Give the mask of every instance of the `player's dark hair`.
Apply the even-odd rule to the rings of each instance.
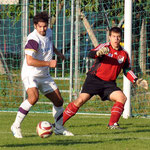
[[[112,32],[119,33],[120,33],[121,37],[122,36],[122,32],[121,28],[117,27],[112,27],[109,31],[109,35],[110,37]]]
[[[33,22],[34,24],[38,24],[38,22],[44,22],[48,24],[49,18],[48,13],[46,12],[41,12],[37,14],[33,17]]]

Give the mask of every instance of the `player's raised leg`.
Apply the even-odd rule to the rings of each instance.
[[[56,90],[52,92],[45,95],[46,97],[52,101],[54,105],[53,106],[53,116],[55,120],[55,127],[54,131],[56,135],[72,136],[75,136],[72,133],[63,127],[63,110],[64,112],[63,105],[63,100],[59,91],[59,89],[56,89]]]
[[[109,120],[108,128],[111,129],[121,129],[119,126],[118,122],[124,109],[124,105],[126,101],[126,97],[123,93],[122,91],[115,91],[110,94],[110,99],[113,101],[115,101],[115,103],[112,108],[111,113],[110,122]]]
[[[81,93],[77,99],[70,103],[68,105],[65,110],[63,114],[63,123],[64,125],[66,121],[75,115],[80,107],[87,101],[91,98],[90,94],[85,93]]]

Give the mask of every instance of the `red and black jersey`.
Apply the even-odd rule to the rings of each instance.
[[[96,59],[94,64],[89,71],[88,74],[93,74],[100,78],[101,79],[107,81],[115,81],[117,77],[123,68],[123,71],[127,78],[132,82],[134,82],[137,77],[136,76],[131,70],[130,64],[130,60],[127,52],[120,46],[119,50],[116,50],[112,48],[111,43],[105,43],[99,45],[95,48],[93,49],[89,52],[89,57],[92,58]],[[109,53],[100,57],[99,58],[96,54],[97,50],[98,50],[103,47],[108,47],[110,51],[109,52]]]

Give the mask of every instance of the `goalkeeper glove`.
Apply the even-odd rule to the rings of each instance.
[[[109,53],[109,48],[107,47],[102,47],[104,48],[100,48],[96,53],[97,56],[101,56]]]
[[[137,86],[144,88],[144,89],[148,90],[148,82],[145,80],[141,78],[137,79],[136,82]]]

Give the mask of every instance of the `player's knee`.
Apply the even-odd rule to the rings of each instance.
[[[63,106],[64,101],[63,98],[60,99],[54,102],[54,104],[56,107],[60,107]]]
[[[124,104],[125,104],[125,103],[127,99],[128,98],[124,95],[123,95],[115,101],[120,102]]]
[[[63,99],[61,99],[60,101],[59,99],[58,106],[59,107],[63,105]]]
[[[85,102],[85,101],[82,97],[78,97],[74,102],[77,107],[81,107]]]
[[[127,99],[127,98],[123,92],[119,91],[114,91],[110,96],[110,100],[117,102],[119,102],[125,104],[125,103]]]
[[[28,96],[28,101],[29,101],[31,105],[33,105],[38,101],[39,97],[40,96],[30,96],[29,98]]]
[[[127,100],[127,97],[125,95],[123,99],[124,105]]]

